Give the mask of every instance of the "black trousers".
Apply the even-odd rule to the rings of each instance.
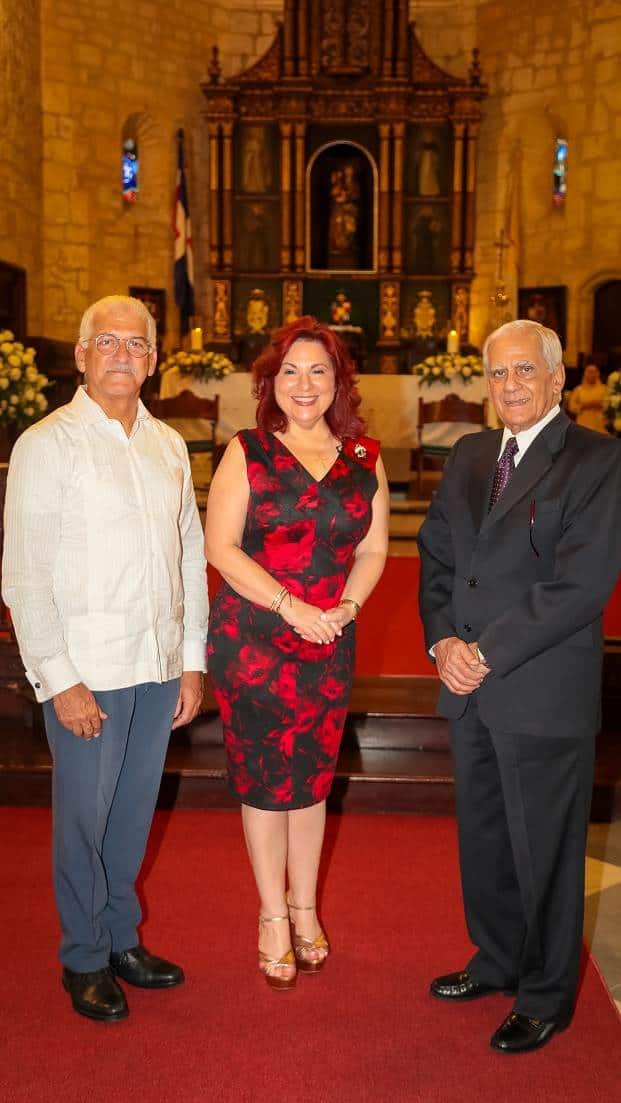
[[[461,872],[466,919],[470,938],[478,950],[466,968],[477,981],[501,988],[517,988],[516,1011],[534,1018],[564,1020],[571,1016],[577,988],[583,923],[585,849],[593,780],[594,738],[558,732],[542,735],[490,731],[481,721],[474,694],[463,717],[450,725],[454,760]]]

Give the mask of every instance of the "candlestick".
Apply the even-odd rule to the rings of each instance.
[[[459,353],[459,337],[457,332],[455,329],[451,329],[448,334],[447,339],[447,353],[450,355],[454,355]]]
[[[191,351],[201,351],[203,346],[202,328],[198,326],[191,329]]]

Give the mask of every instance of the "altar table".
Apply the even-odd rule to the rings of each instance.
[[[357,386],[362,399],[360,411],[367,423],[368,434],[380,440],[384,449],[411,449],[417,446],[418,401],[420,396],[427,402],[438,401],[453,392],[466,401],[481,403],[486,396],[486,385],[483,377],[476,377],[468,384],[460,380],[453,380],[450,385],[436,383],[422,386],[419,378],[412,375],[360,375]],[[234,373],[220,380],[203,381],[181,373],[178,368],[172,368],[163,374],[159,396],[165,398],[174,396],[184,389],[189,389],[199,396],[212,398],[217,394],[220,400],[216,439],[218,443],[227,443],[239,429],[253,427],[255,423],[256,400],[252,396],[252,375],[247,372]],[[425,440],[429,443],[451,446],[458,438],[468,432],[479,431],[479,426],[465,423],[437,423],[425,427]],[[495,428],[496,422],[492,408],[488,405],[488,424]]]

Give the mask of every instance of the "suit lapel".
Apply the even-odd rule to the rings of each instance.
[[[486,515],[490,497],[495,468],[502,437],[502,430],[484,432],[478,439],[482,445],[469,474],[468,489],[468,498],[475,531],[479,531]]]
[[[570,420],[562,410],[538,435],[529,448],[524,458],[518,465],[508,485],[493,509],[484,517],[480,531],[484,531],[502,519],[543,477],[552,465],[556,455],[563,447]]]

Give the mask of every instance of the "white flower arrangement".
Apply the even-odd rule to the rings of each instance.
[[[430,386],[435,383],[450,384],[454,379],[459,378],[465,383],[470,383],[476,377],[481,377],[483,373],[482,359],[477,356],[463,356],[456,354],[443,353],[438,355],[429,357],[412,367],[412,373],[420,378],[421,384]]]
[[[38,370],[35,362],[36,354],[33,348],[25,348],[21,342],[15,340],[14,334],[8,330],[1,330],[0,335],[0,426],[21,431],[42,417],[48,407],[48,401],[41,391],[50,385],[49,379]]]
[[[621,372],[613,371],[608,377],[607,381],[608,391],[606,399],[604,403],[603,410],[606,427],[610,434],[616,436],[621,436]]]
[[[193,375],[200,380],[221,379],[235,371],[235,366],[229,358],[222,353],[204,350],[186,351],[181,350],[168,356],[161,366],[161,371],[165,372],[176,367],[182,374]]]

